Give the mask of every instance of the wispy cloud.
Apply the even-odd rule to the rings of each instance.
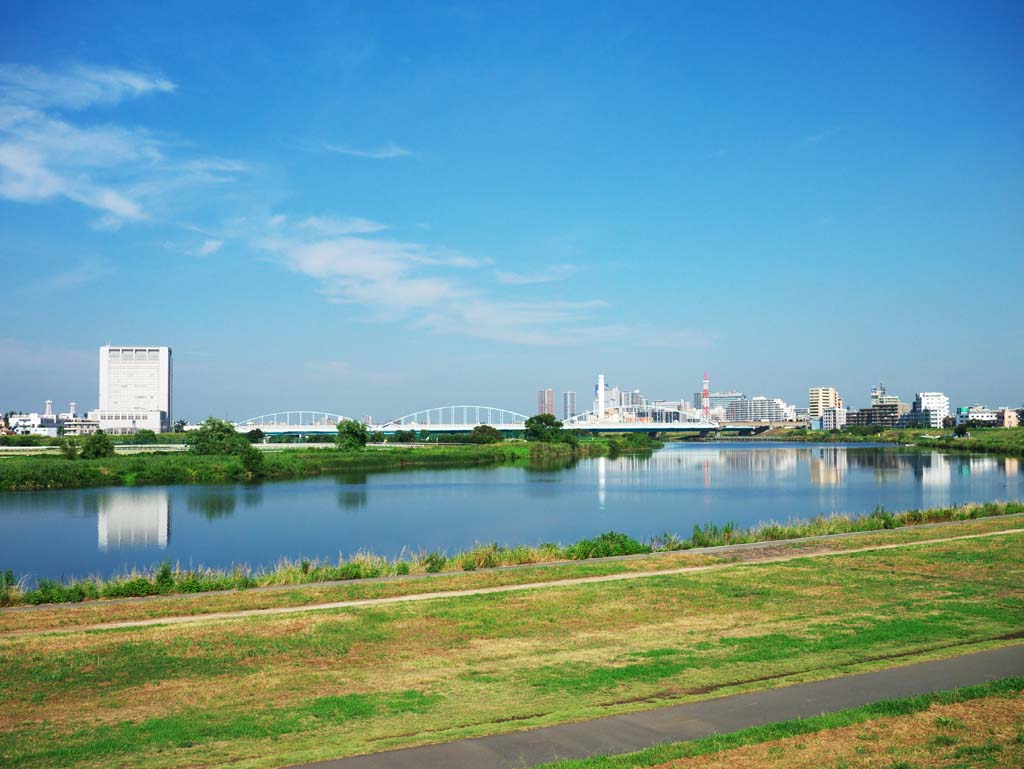
[[[118,68],[75,65],[63,71],[45,71],[33,66],[14,64],[0,64],[0,91],[10,102],[37,108],[57,108],[79,110],[94,106],[112,106],[126,99],[140,97],[152,93],[167,93],[175,90],[175,84],[164,78]]]
[[[87,260],[77,265],[64,271],[51,276],[45,277],[39,281],[40,285],[59,290],[75,289],[90,283],[110,273],[110,269],[102,262],[95,260]]]
[[[840,127],[831,128],[812,134],[803,137],[796,142],[795,146],[809,147],[817,145],[837,135],[842,131]]]
[[[324,148],[331,152],[362,158],[375,159],[390,159],[394,158],[414,156],[417,153],[393,143],[389,143],[383,146],[377,148],[365,149],[354,148],[349,146],[325,143]]]
[[[220,250],[223,245],[223,241],[211,238],[203,241],[202,243],[195,252],[196,255],[202,257],[208,256],[214,254]]]
[[[175,91],[174,84],[162,78],[115,68],[104,68],[76,65],[57,72],[11,64],[0,66],[0,197],[23,203],[40,203],[63,197],[103,213],[92,225],[96,229],[116,230],[123,222],[149,219],[147,207],[185,187],[233,180],[248,167],[239,161],[217,158],[177,159],[172,147],[143,128],[93,122],[81,123],[64,113],[94,108],[110,108],[125,100]]]
[[[310,216],[297,224],[304,231],[328,237],[344,235],[369,234],[387,229],[386,225],[364,218],[354,217],[338,218],[334,217]]]
[[[529,285],[540,284],[558,281],[570,278],[576,272],[576,267],[571,264],[560,264],[551,266],[539,271],[524,273],[518,272],[496,271],[496,277],[499,283],[510,285]]]
[[[516,288],[568,277],[575,268],[564,263],[535,273],[499,272],[499,281],[506,287],[499,298],[488,289],[487,273],[477,271],[489,261],[446,248],[377,235],[387,227],[365,219],[318,217],[292,220],[280,213],[267,219],[265,234],[254,244],[293,271],[315,280],[322,295],[332,302],[360,305],[367,319],[376,322],[401,322],[421,332],[533,346],[563,346],[583,342],[654,340],[661,347],[700,347],[707,341],[697,333],[677,330],[665,331],[602,322],[602,315],[609,311],[608,303],[598,298],[583,298],[577,301],[545,301],[515,296]]]

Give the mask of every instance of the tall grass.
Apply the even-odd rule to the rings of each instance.
[[[238,564],[227,570],[205,568],[187,569],[165,562],[147,571],[134,571],[107,579],[93,578],[63,582],[42,579],[30,590],[9,571],[0,570],[0,605],[61,603],[108,598],[195,593],[219,590],[238,590],[275,585],[294,585],[415,574],[467,571],[492,568],[702,548],[725,545],[784,540],[832,534],[866,532],[925,524],[968,520],[986,517],[1024,513],[1023,502],[990,503],[892,513],[880,508],[866,516],[832,515],[782,523],[768,522],[744,529],[731,522],[721,526],[711,523],[695,526],[689,539],[669,532],[652,538],[645,544],[619,532],[609,532],[565,546],[547,543],[535,547],[480,544],[450,556],[436,551],[404,552],[395,560],[364,551],[333,562],[319,559],[281,560],[270,568],[254,568]]]

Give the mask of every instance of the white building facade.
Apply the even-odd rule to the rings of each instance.
[[[99,407],[89,414],[89,418],[98,421],[104,431],[114,433],[133,433],[140,429],[148,429],[158,432],[170,430],[173,423],[172,406],[173,365],[171,348],[155,346],[102,346],[99,353]]]
[[[846,409],[839,407],[831,407],[824,410],[821,416],[821,429],[826,431],[837,430],[841,430],[846,424],[846,418],[847,414]]]
[[[949,398],[940,392],[922,392],[916,394],[912,409],[912,413],[920,424],[924,424],[932,428],[942,428],[944,421],[949,415]]]

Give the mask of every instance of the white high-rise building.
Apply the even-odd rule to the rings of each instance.
[[[172,407],[172,352],[170,347],[124,346],[101,346],[99,353],[99,405],[97,410],[89,414],[90,418],[97,420],[104,431],[118,433],[132,433],[140,429],[151,429],[157,432],[169,430],[173,424]]]
[[[922,392],[916,394],[911,414],[921,423],[926,422],[930,428],[942,428],[945,418],[949,416],[949,398],[940,392]]]

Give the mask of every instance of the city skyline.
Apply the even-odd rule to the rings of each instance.
[[[708,369],[713,390],[777,397],[803,407],[809,386],[833,385],[851,405],[863,407],[878,380],[909,403],[917,392],[944,392],[954,405],[1020,406],[1024,341],[1012,291],[1024,283],[1024,148],[1018,136],[1024,109],[1024,10],[1013,4],[861,4],[824,14],[752,4],[726,18],[712,10],[653,5],[641,14],[610,5],[566,5],[540,16],[529,8],[318,8],[316,13],[225,4],[210,9],[201,30],[172,8],[66,4],[61,11],[10,2],[0,14],[0,249],[7,301],[0,306],[0,408],[38,410],[45,399],[94,409],[97,346],[155,340],[175,348],[174,414],[196,421],[210,414],[239,419],[279,409],[311,408],[382,419],[441,404],[485,402],[527,413],[538,385],[590,394],[594,371],[653,398],[690,399]]]

